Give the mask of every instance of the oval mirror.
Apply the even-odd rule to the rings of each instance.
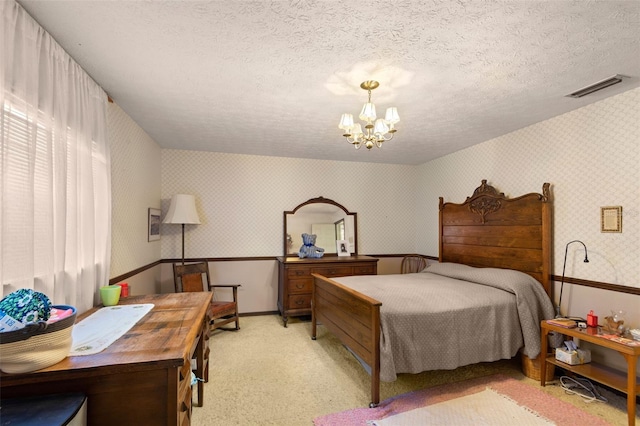
[[[284,256],[297,256],[301,246],[303,245],[302,238],[303,233],[313,234],[317,235],[316,246],[324,249],[325,255],[337,255],[337,241],[346,241],[347,249],[350,254],[357,255],[357,213],[349,212],[345,207],[334,201],[323,197],[317,197],[309,200],[299,205],[292,210],[284,212]]]

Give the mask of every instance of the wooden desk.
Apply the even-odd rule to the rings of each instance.
[[[554,355],[546,355],[546,362],[541,362],[540,368],[541,372],[541,385],[545,386],[546,367],[547,363],[556,365],[562,368],[611,387],[627,394],[627,402],[628,424],[631,426],[635,425],[635,405],[636,395],[640,393],[640,386],[637,381],[637,364],[640,353],[640,346],[634,346],[628,345],[604,338],[599,336],[596,328],[589,327],[585,329],[575,328],[570,329],[550,324],[545,321],[541,321],[541,354],[547,354],[547,334],[552,331],[616,351],[622,355],[627,362],[627,370],[625,374],[598,364],[594,362],[578,365],[572,365],[556,360]]]
[[[205,317],[211,298],[211,292],[138,296],[121,299],[120,304],[154,303],[154,308],[123,336],[103,351],[94,355],[68,357],[56,365],[32,373],[22,374],[0,374],[0,387],[2,398],[7,398],[82,391],[88,398],[88,425],[118,425],[141,424],[166,425],[190,425],[191,409],[191,358],[196,356],[198,369],[207,364],[200,357],[204,356]],[[99,308],[95,308],[78,317],[79,322]]]

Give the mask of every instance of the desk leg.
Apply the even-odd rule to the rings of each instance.
[[[311,305],[311,317],[312,327],[311,338],[312,340],[316,340],[317,332],[317,328],[315,310],[314,306],[315,304],[312,298]],[[312,297],[316,294],[314,292],[314,294]]]
[[[195,353],[196,363],[197,365],[195,374],[196,374],[197,379],[202,379],[203,379],[204,365],[203,366],[204,360],[204,343],[203,332],[201,331],[200,335],[199,335]],[[203,406],[203,381],[199,380],[197,382],[197,391],[198,395],[197,399],[196,406],[201,407]]]
[[[196,375],[199,380],[197,381],[198,396],[196,406],[201,407],[203,406],[204,383],[208,382],[209,362],[208,346],[209,320],[209,316],[205,315],[205,320],[202,326],[202,329],[199,335],[196,350],[196,364],[197,362]]]
[[[636,369],[638,357],[633,355],[627,354],[623,354],[626,360],[628,365],[627,376],[627,402],[628,424],[630,426],[634,426],[635,424],[636,391]]]
[[[547,364],[546,360],[548,348],[548,330],[541,326],[541,351],[539,356],[540,364],[540,375],[541,373],[540,383],[543,388],[546,384],[546,374]],[[524,354],[521,356],[525,356]]]

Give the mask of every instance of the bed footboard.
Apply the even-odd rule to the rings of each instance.
[[[379,405],[380,393],[380,302],[342,285],[337,282],[318,274],[313,273],[312,310],[312,339],[316,341],[316,330],[318,322],[322,324],[371,368],[371,399],[370,408]]]

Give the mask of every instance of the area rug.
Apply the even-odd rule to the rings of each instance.
[[[594,426],[611,424],[603,419],[585,412],[566,402],[558,399],[533,386],[522,383],[505,375],[493,375],[434,387],[412,392],[387,399],[374,408],[359,408],[315,418],[314,426],[358,426],[439,425],[445,424],[466,425],[536,425],[540,424]],[[481,410],[474,413],[474,407],[482,406],[483,402],[491,406],[491,410]]]

